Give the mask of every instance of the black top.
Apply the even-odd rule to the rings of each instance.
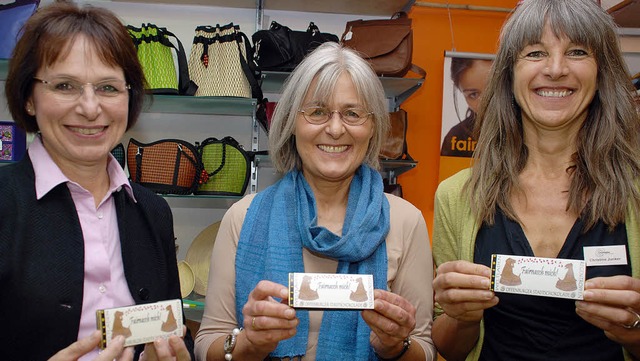
[[[505,360],[545,360],[608,361],[623,360],[622,347],[605,336],[602,330],[588,323],[578,316],[575,311],[575,300],[504,293],[497,293],[500,300],[498,305],[484,311],[485,333],[480,360],[486,361]],[[502,254],[524,256],[534,256],[533,251],[519,223],[507,218],[502,211],[498,209],[493,226],[483,225],[477,234],[474,256],[474,262],[490,266],[491,254]],[[611,233],[601,220],[591,230],[581,234],[583,223],[579,218],[569,233],[559,253],[557,258],[584,260],[583,246],[598,246],[627,245],[627,236],[624,224],[617,225]],[[616,266],[591,266],[586,268],[586,278],[620,275],[631,275],[631,265],[618,265]]]
[[[45,360],[77,340],[83,300],[84,260],[84,243],[79,218],[67,184],[59,184],[38,201],[35,192],[35,174],[28,154],[20,162],[0,168],[0,300],[0,318],[4,327],[0,328],[0,360]],[[181,297],[176,258],[172,214],[166,200],[137,184],[131,183],[136,203],[122,189],[113,195],[116,211],[125,277],[135,304],[142,304]],[[188,332],[184,340],[193,358],[193,339]],[[136,361],[143,345],[136,347]]]

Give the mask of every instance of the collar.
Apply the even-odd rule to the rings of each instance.
[[[51,157],[42,142],[40,134],[34,138],[28,150],[28,153],[32,163],[35,175],[36,198],[39,200],[54,188],[63,183],[70,183],[77,184],[64,175],[61,170]],[[113,155],[109,154],[109,158],[107,164],[107,171],[109,175],[110,181],[109,193],[117,192],[124,188],[129,197],[136,203],[134,194],[128,179],[125,173]]]

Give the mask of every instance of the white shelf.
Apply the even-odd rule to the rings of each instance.
[[[398,11],[405,10],[407,12],[416,0],[368,0],[364,1],[342,0],[235,0],[231,1],[227,0],[187,0],[183,1],[167,0],[112,0],[115,2],[135,2],[139,3],[197,5],[249,9],[255,9],[260,7],[264,10],[277,10],[342,14],[372,15],[389,16]]]

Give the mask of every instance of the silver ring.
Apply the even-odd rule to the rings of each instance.
[[[624,328],[631,329],[639,329],[640,327],[640,316],[638,313],[631,309],[628,309],[629,312],[636,316],[636,320],[630,325],[623,325]]]

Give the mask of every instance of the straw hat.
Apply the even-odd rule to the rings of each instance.
[[[186,254],[185,261],[187,261],[191,267],[195,277],[194,290],[197,294],[206,295],[210,263],[213,246],[220,226],[220,222],[215,222],[204,229],[194,238]]]
[[[181,297],[184,298],[188,296],[193,291],[195,279],[193,271],[189,264],[184,260],[178,262],[178,268],[180,285]]]

